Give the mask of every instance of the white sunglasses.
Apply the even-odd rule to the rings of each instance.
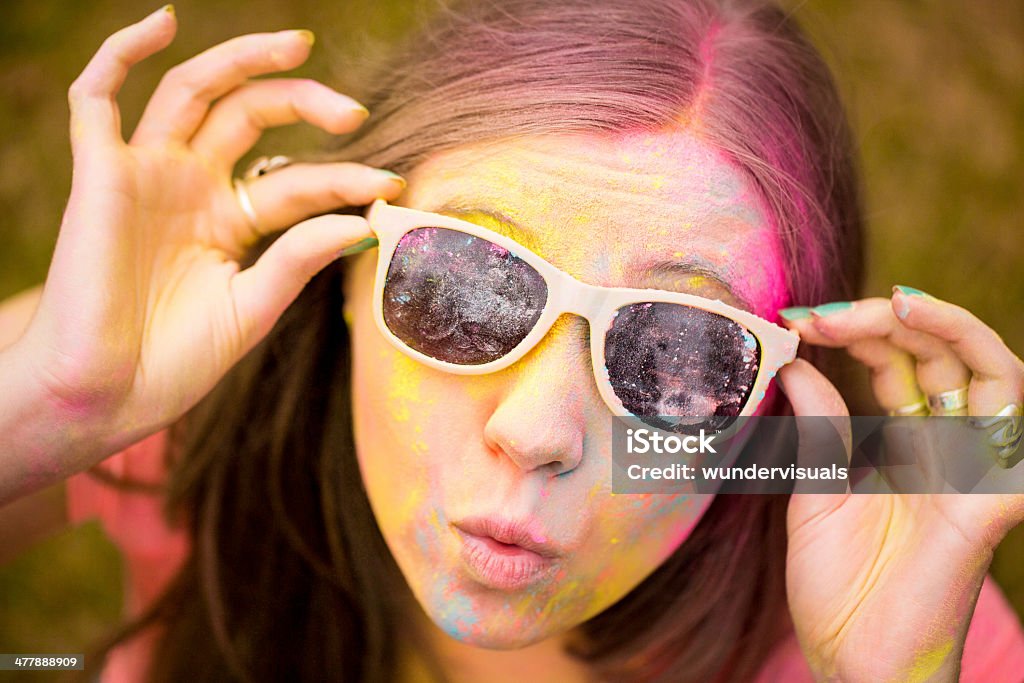
[[[431,368],[467,375],[491,373],[508,367],[528,353],[547,333],[560,314],[571,313],[586,318],[590,326],[592,368],[600,394],[615,415],[631,415],[649,424],[674,431],[677,425],[722,427],[755,412],[778,369],[795,359],[799,334],[718,300],[663,290],[595,286],[579,281],[510,238],[470,222],[438,214],[391,205],[379,198],[367,209],[366,218],[379,243],[373,307],[375,320],[383,335],[401,352]]]

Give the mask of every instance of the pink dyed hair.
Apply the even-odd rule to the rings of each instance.
[[[374,114],[352,139],[345,139],[332,157],[352,159],[405,172],[431,154],[469,143],[497,142],[504,138],[556,133],[617,134],[685,125],[730,157],[753,181],[783,242],[788,290],[794,303],[812,304],[855,296],[861,286],[863,265],[861,200],[852,137],[832,76],[820,56],[788,15],[772,3],[665,0],[594,1],[515,0],[465,3],[458,10],[444,9],[430,29],[416,34],[389,63],[349,86]]]

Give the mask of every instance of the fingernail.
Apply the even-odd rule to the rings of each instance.
[[[407,186],[407,181],[401,176],[391,171],[383,169],[378,169],[378,172],[385,177],[391,180],[398,182],[403,189]]]
[[[173,4],[167,4],[161,9],[172,16],[176,16],[175,8]]]
[[[801,306],[784,308],[778,311],[779,315],[783,318],[789,321],[809,318],[811,315],[809,307]]]
[[[910,311],[910,307],[905,300],[900,300],[899,307],[894,311],[899,319],[902,320],[906,319]]]
[[[338,253],[338,257],[342,257],[352,255],[369,249],[378,246],[379,242],[376,237],[369,237],[363,239],[351,246],[342,250]]]
[[[827,316],[838,312],[850,309],[853,307],[853,303],[846,301],[840,301],[836,302],[831,302],[817,306],[811,309],[810,314],[821,317]]]
[[[310,46],[314,45],[315,41],[315,36],[312,31],[305,29],[301,29],[294,32],[303,39]]]
[[[894,292],[898,291],[904,295],[928,297],[935,298],[922,290],[907,286],[900,285],[896,285],[892,288]]]
[[[358,112],[362,115],[364,119],[369,117],[370,112],[364,105],[358,104],[354,107],[354,111]]]

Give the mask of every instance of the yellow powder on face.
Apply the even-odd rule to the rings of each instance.
[[[394,505],[385,506],[378,514],[383,518],[379,521],[383,528],[390,529],[402,528],[416,518],[416,513],[424,501],[425,488],[421,485],[414,485],[406,488],[406,494]]]
[[[514,240],[528,249],[543,257],[542,248],[532,236],[516,229],[515,226],[507,224],[486,213],[472,212],[466,212],[453,216],[460,219],[491,230]]]
[[[422,379],[422,370],[419,364],[405,356],[397,353],[392,353],[392,371],[390,379],[387,383],[388,389],[388,403],[393,412],[392,417],[396,422],[407,422],[410,418],[409,404],[422,402],[420,386]]]
[[[693,290],[699,289],[708,285],[708,280],[705,276],[699,275],[695,275],[687,278],[687,286]]]

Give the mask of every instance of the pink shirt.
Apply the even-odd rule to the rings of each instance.
[[[121,550],[125,564],[125,616],[133,616],[158,595],[177,570],[189,551],[189,540],[182,530],[169,528],[163,521],[159,497],[145,493],[121,491],[83,473],[69,478],[67,488],[69,518],[75,523],[94,517],[99,518],[107,534]],[[1024,629],[1002,592],[990,577],[986,576],[968,633],[961,669],[961,681],[993,683],[1021,683],[1024,679]],[[102,467],[115,476],[156,483],[165,477],[162,454],[166,434],[159,433],[104,461]],[[149,630],[111,652],[102,676],[103,683],[133,683],[142,680],[157,631]],[[801,683],[814,681],[795,637],[791,636],[775,651],[754,683]]]

